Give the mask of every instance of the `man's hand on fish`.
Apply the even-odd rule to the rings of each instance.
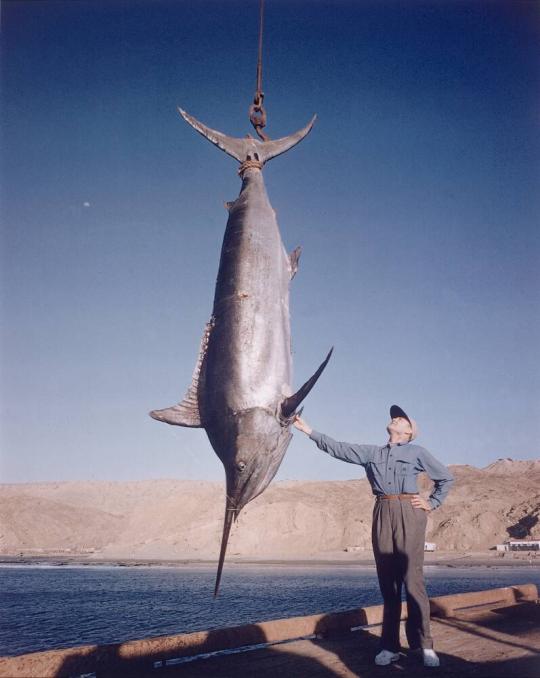
[[[431,504],[424,498],[419,495],[416,495],[411,498],[411,505],[415,508],[420,508],[426,511],[432,510]]]
[[[312,428],[298,415],[296,415],[293,421],[293,425],[299,430],[303,432],[307,435],[309,436],[312,432]]]

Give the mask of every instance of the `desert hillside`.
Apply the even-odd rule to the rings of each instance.
[[[220,544],[224,506],[224,489],[221,483],[172,480],[154,480],[135,482],[73,482],[0,485],[0,555],[70,553],[102,558],[214,559]],[[231,534],[229,555],[280,558],[324,556],[354,546],[369,549],[373,499],[367,480],[276,483],[244,509]],[[427,539],[436,543],[440,550],[486,550],[510,537],[540,537],[540,461],[513,461],[505,458],[481,470],[470,466],[452,466],[456,482],[444,506],[429,514]],[[421,488],[429,493],[429,480],[421,478]]]

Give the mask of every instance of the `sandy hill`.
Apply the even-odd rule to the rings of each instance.
[[[154,480],[135,482],[73,482],[0,485],[0,554],[19,554],[62,553],[87,554],[101,558],[215,558],[220,543],[223,517],[224,489],[221,483],[172,480]],[[370,549],[370,529],[373,500],[367,480],[316,482],[295,481],[276,483],[244,509],[232,533],[228,554],[258,557],[322,557],[350,546]],[[467,465],[451,467],[457,480],[444,506],[428,515],[428,538],[444,550],[484,550],[511,537],[540,537],[540,461],[514,461],[503,458],[481,470]],[[429,492],[430,482],[423,476],[419,484],[425,493]]]

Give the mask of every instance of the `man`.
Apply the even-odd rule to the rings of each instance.
[[[423,578],[424,549],[427,512],[441,506],[454,479],[447,468],[422,447],[412,444],[418,433],[417,425],[399,406],[393,405],[390,409],[391,420],[387,427],[389,441],[384,447],[339,442],[314,430],[297,415],[294,425],[309,436],[321,450],[340,460],[363,466],[376,498],[373,515],[372,541],[379,583],[384,603],[383,622],[380,649],[374,660],[377,665],[387,665],[399,659],[399,630],[401,611],[401,588],[405,584],[408,612],[405,628],[410,649],[421,652],[425,666],[439,666],[439,659],[433,649],[429,617],[429,603]],[[435,484],[428,501],[417,493],[417,475],[424,470]]]

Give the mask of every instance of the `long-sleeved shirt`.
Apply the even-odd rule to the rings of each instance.
[[[430,505],[434,509],[442,504],[454,480],[449,470],[423,447],[410,443],[387,445],[383,446],[354,444],[336,441],[330,437],[313,430],[310,437],[320,449],[337,459],[364,467],[374,495],[417,493],[417,475],[425,471],[434,483],[434,488],[429,498]]]

